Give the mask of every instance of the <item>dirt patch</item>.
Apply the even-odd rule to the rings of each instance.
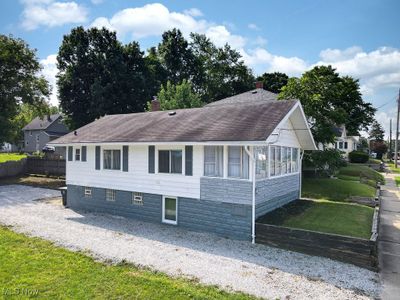
[[[35,176],[24,176],[20,177],[17,177],[1,179],[0,181],[0,185],[21,184],[31,186],[47,188],[53,189],[57,189],[63,186],[65,186],[65,179],[63,178],[57,177]]]

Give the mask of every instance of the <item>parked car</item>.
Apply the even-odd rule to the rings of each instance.
[[[43,147],[42,150],[44,153],[54,153],[55,151],[55,147],[53,146],[49,146],[47,145]]]

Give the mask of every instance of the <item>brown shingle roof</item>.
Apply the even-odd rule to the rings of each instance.
[[[105,116],[77,130],[76,135],[72,132],[51,142],[55,144],[82,143],[133,142],[196,142],[219,141],[261,141],[265,140],[294,105],[297,101],[270,101],[245,105],[235,104],[219,106],[208,106],[201,108],[175,110],[175,114],[170,116],[169,111],[162,111],[126,114]]]
[[[256,89],[236,95],[217,101],[211,103],[206,105],[207,106],[213,106],[231,104],[255,104],[259,102],[277,101],[278,99],[278,95],[274,93],[258,88],[260,89]]]
[[[29,124],[25,126],[22,130],[41,130],[46,129],[52,124],[60,117],[61,117],[61,114],[55,114],[48,116],[44,116],[43,118],[37,117],[32,120]]]

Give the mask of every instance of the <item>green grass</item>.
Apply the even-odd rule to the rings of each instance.
[[[400,174],[400,168],[395,168],[395,167],[394,163],[389,162],[387,163],[386,163],[393,174],[394,173]],[[400,165],[397,166],[400,167]]]
[[[2,292],[20,289],[34,293],[37,291],[37,296],[41,298],[54,299],[250,299],[250,296],[239,293],[229,293],[212,286],[204,286],[193,280],[178,278],[171,278],[164,274],[138,268],[127,264],[109,265],[95,261],[91,258],[81,253],[77,253],[57,247],[51,243],[41,239],[28,237],[0,226],[0,288]]]
[[[369,239],[371,234],[371,230],[374,208],[356,204],[323,200],[308,201],[306,200],[297,200],[266,215],[258,221],[276,225],[335,234]]]
[[[370,158],[368,161],[368,164],[378,164],[378,166],[381,162],[381,160],[377,159]]]
[[[336,177],[343,180],[354,181],[355,181],[359,182],[360,180],[360,178],[356,176],[353,176],[343,175],[340,174]]]
[[[349,164],[345,167],[341,167],[339,171],[339,175],[343,175],[350,176],[368,178],[366,179],[374,180],[377,184],[377,182],[381,182],[382,184],[385,182],[384,177],[382,174],[365,165],[353,164]]]
[[[25,154],[7,153],[0,153],[0,163],[3,163],[9,161],[17,161],[23,159],[21,158],[26,158],[26,156]]]
[[[397,176],[394,178],[397,186],[400,186],[400,177],[398,176]]]
[[[348,200],[351,196],[370,197],[374,197],[375,193],[375,189],[372,187],[366,184],[354,181],[339,179],[322,178],[316,179],[303,179],[302,192],[302,196],[306,198],[318,199],[322,199],[336,201],[344,201]]]

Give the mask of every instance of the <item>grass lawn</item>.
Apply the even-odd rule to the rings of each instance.
[[[389,166],[389,169],[393,172],[391,173],[396,173],[400,174],[400,165],[398,165],[398,169],[397,167],[396,169],[394,163],[388,162],[389,163],[385,163]]]
[[[360,178],[359,177],[361,176],[368,179],[373,180],[376,182],[381,182],[382,184],[385,182],[384,177],[382,174],[365,165],[361,164],[349,164],[345,167],[341,167],[339,171],[339,175],[351,176]]]
[[[16,161],[21,160],[21,159],[26,157],[26,155],[25,154],[9,153],[0,153],[0,163],[3,163],[9,161]]]
[[[37,294],[38,298],[59,299],[252,299],[248,295],[237,293],[228,293],[213,286],[204,286],[195,281],[181,278],[172,278],[164,274],[137,268],[129,264],[112,265],[96,262],[91,258],[83,254],[70,251],[55,246],[51,243],[37,238],[27,237],[0,226],[0,286],[3,292],[18,289]]]
[[[361,205],[343,202],[336,202],[324,200],[306,201],[308,200],[297,200],[273,211],[267,214],[257,221],[276,225],[322,232],[331,233],[362,238],[369,239],[371,235],[371,229],[374,210],[373,208]]]
[[[400,176],[397,176],[394,178],[397,186],[400,186]]]
[[[307,198],[318,199],[322,199],[336,201],[346,201],[350,196],[371,197],[375,197],[375,189],[369,185],[355,181],[339,179],[321,178],[304,178],[302,186],[302,196]]]
[[[21,176],[23,177],[19,177],[5,178],[0,180],[0,185],[17,184],[22,184],[27,185],[47,188],[56,189],[60,187],[65,186],[65,179],[57,178],[49,178],[45,176]]]

